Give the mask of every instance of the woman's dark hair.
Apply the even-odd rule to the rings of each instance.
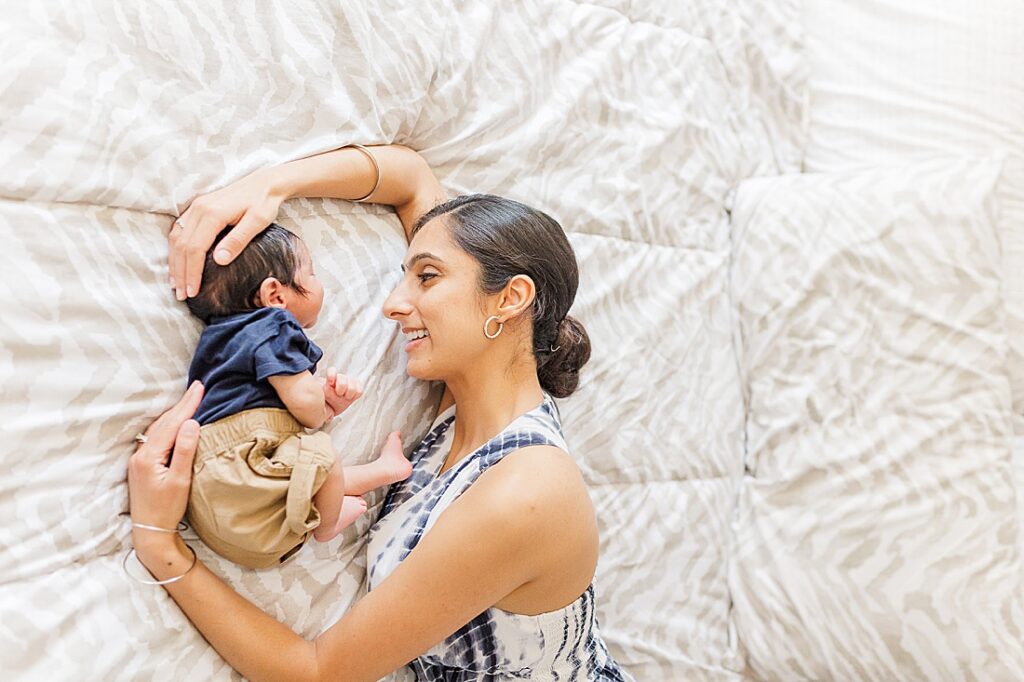
[[[300,266],[299,237],[276,223],[272,223],[249,243],[233,261],[226,265],[218,265],[212,258],[217,245],[234,226],[227,226],[216,238],[206,255],[200,289],[196,296],[186,299],[187,305],[192,313],[207,323],[214,317],[258,309],[260,305],[258,296],[260,284],[268,277],[273,277],[305,297],[309,292],[296,281],[296,274]]]
[[[567,397],[578,388],[580,368],[589,360],[591,351],[589,336],[581,323],[567,314],[574,300],[578,285],[578,266],[574,252],[560,224],[546,213],[509,199],[487,194],[473,194],[458,197],[436,206],[421,217],[413,227],[412,235],[434,218],[446,215],[451,235],[458,246],[478,261],[481,267],[480,288],[486,294],[498,293],[516,275],[527,275],[533,280],[536,292],[532,310],[533,332],[533,352],[537,363],[539,380],[543,389],[556,397]]]

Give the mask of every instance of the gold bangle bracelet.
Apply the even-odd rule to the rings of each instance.
[[[343,148],[351,147],[357,149],[367,156],[375,168],[376,174],[376,181],[371,191],[362,197],[350,200],[356,203],[361,203],[366,201],[376,192],[380,185],[381,179],[381,170],[379,165],[373,154],[363,145],[353,143],[347,145]]]

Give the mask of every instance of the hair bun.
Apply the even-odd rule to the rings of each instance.
[[[577,319],[567,315],[559,324],[555,341],[551,344],[550,353],[538,368],[538,375],[542,388],[555,397],[564,398],[572,394],[578,387],[580,370],[589,360],[591,353],[591,344],[585,328]]]

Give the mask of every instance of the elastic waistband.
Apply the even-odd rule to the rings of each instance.
[[[219,451],[247,441],[283,435],[289,435],[304,432],[304,428],[288,410],[279,408],[256,408],[246,410],[202,426],[200,432],[199,455],[214,450]]]

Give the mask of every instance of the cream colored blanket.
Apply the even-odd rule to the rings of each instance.
[[[856,261],[881,278],[850,293],[856,242],[894,228],[910,253],[916,224],[849,200],[864,188],[855,177],[818,187],[784,179],[743,186],[749,178],[799,173],[807,134],[808,92],[798,2],[469,1],[130,2],[90,0],[7,7],[0,28],[0,218],[3,324],[0,349],[0,670],[13,679],[175,680],[237,679],[161,590],[132,583],[119,569],[129,541],[125,473],[133,436],[179,396],[201,326],[168,291],[164,232],[192,199],[260,168],[355,143],[405,143],[424,154],[450,194],[493,191],[552,212],[569,232],[583,269],[575,313],[589,328],[595,350],[579,393],[560,403],[569,442],[587,477],[601,524],[602,550],[596,585],[601,625],[614,655],[641,680],[828,677],[874,655],[868,677],[950,671],[967,659],[981,671],[1024,671],[1005,649],[1020,632],[1019,604],[1006,601],[1020,584],[1014,488],[1008,477],[1009,388],[997,365],[1006,348],[1006,329],[987,316],[998,304],[990,193],[1000,166],[917,169],[930,191],[970,184],[966,197],[940,210],[956,237],[913,260],[915,277],[961,277],[975,295],[946,299],[947,280],[923,290],[926,302],[873,318],[907,269],[883,255]],[[286,203],[280,221],[309,242],[328,291],[324,312],[312,335],[329,362],[365,380],[367,395],[332,426],[332,440],[345,462],[367,461],[394,427],[411,443],[426,427],[436,392],[406,377],[395,327],[379,314],[382,300],[397,280],[404,239],[390,210],[321,199]],[[280,570],[245,571],[199,548],[200,556],[245,596],[308,638],[337,620],[364,589],[364,535],[381,498],[368,516],[332,544],[311,544]],[[866,321],[912,325],[920,315],[951,345],[928,351],[929,363],[958,358],[934,405],[892,397],[929,389],[854,352],[800,355],[853,342]],[[878,401],[858,425],[865,434],[823,430],[836,410],[874,395]],[[833,199],[860,229],[827,239],[808,227],[831,224]],[[861,352],[898,366],[920,359],[915,346],[869,347]],[[828,560],[836,571],[790,583],[769,572]],[[791,486],[826,479],[829,462],[851,467],[835,485],[801,497]],[[952,647],[953,621],[963,609],[978,610],[968,640]],[[948,442],[947,457],[899,468],[894,455],[924,456],[936,442]],[[899,434],[899,451],[876,461],[874,453],[883,428]],[[896,418],[912,403],[923,421],[906,426]],[[853,650],[842,649],[848,631],[867,633]],[[908,494],[919,517],[901,524]],[[843,620],[867,602],[873,617]],[[916,326],[910,339],[930,339],[931,328]],[[952,536],[955,554],[934,549]],[[809,390],[834,379],[832,392]]]

